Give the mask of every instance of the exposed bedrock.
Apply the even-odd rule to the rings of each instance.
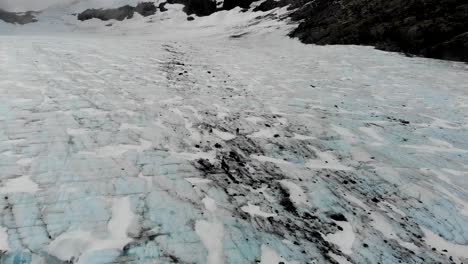
[[[230,10],[236,7],[247,8],[249,8],[252,3],[256,1],[254,0],[224,0],[223,5],[223,9],[226,10]]]
[[[147,16],[153,15],[156,13],[156,9],[157,9],[154,3],[150,2],[141,2],[143,3],[139,3],[135,8],[135,12],[139,13],[141,15],[146,17]]]
[[[464,0],[393,0],[389,1],[375,0],[346,0],[338,1],[317,0],[297,5],[298,9],[290,15],[293,20],[301,22],[297,28],[291,32],[290,36],[299,38],[303,43],[328,44],[348,44],[371,45],[383,50],[401,52],[435,58],[462,61],[468,61],[468,3]],[[271,5],[274,2],[268,1]]]
[[[145,3],[140,3],[135,7],[127,5],[118,8],[110,9],[88,9],[84,11],[78,15],[78,20],[83,21],[95,18],[105,21],[113,19],[121,21],[125,19],[129,19],[133,17],[134,13],[136,12],[143,16],[148,16],[156,14],[156,6],[151,2],[143,2]]]
[[[188,15],[207,16],[217,11],[216,2],[211,0],[168,0],[167,3],[170,4],[180,4],[184,5],[184,9],[182,10]]]
[[[22,25],[30,23],[37,22],[37,19],[34,17],[37,12],[33,12],[31,11],[22,13],[10,12],[0,9],[0,20],[1,20],[7,23],[16,24],[20,24]]]

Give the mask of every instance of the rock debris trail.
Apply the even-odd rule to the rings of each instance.
[[[60,263],[66,261],[77,263],[429,263],[460,263],[468,258],[468,73],[466,65],[425,59],[409,58],[361,47],[325,47],[307,46],[267,33],[233,39],[213,38],[209,41],[79,36],[75,37],[5,36],[0,38],[0,249],[1,263]]]

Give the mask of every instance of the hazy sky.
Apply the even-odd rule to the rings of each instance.
[[[0,0],[0,9],[4,9],[14,11],[40,10],[45,8],[55,3],[62,3],[71,2],[74,0]]]

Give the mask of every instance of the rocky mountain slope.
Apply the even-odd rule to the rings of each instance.
[[[184,4],[184,10],[188,15],[207,16],[219,11],[232,9],[236,7],[243,8],[246,12],[249,8],[253,11],[269,11],[276,8],[288,6],[290,20],[299,23],[297,27],[290,32],[289,36],[297,38],[304,43],[324,45],[331,44],[346,44],[369,45],[374,46],[379,49],[448,60],[468,61],[468,3],[464,0],[412,0],[408,1],[400,0],[385,1],[379,0],[366,1],[362,0],[342,0],[338,1],[320,0],[309,1],[305,0],[268,0],[264,1],[246,0],[226,0],[220,3],[210,0],[170,0],[165,2],[159,2],[158,7],[160,11],[164,13],[166,4]],[[92,9],[86,10],[77,17],[81,21],[96,18],[103,20],[108,20],[112,19],[121,20],[133,17],[133,12],[137,12],[145,16],[155,14],[157,7],[153,2],[139,3],[136,7],[128,5],[112,9]],[[0,18],[6,22],[23,24],[36,21],[32,13],[18,14],[0,11]],[[255,6],[251,8],[253,2]]]
[[[121,21],[125,19],[131,19],[135,12],[143,16],[148,16],[156,14],[156,7],[154,3],[148,2],[139,3],[134,7],[128,5],[117,8],[111,9],[88,9],[84,11],[77,16],[78,20],[83,21],[95,18],[105,21],[113,19],[116,20]]]
[[[3,21],[7,23],[18,24],[22,25],[35,22],[37,21],[35,15],[37,15],[37,12],[33,12],[31,11],[22,13],[14,12],[10,12],[0,9],[0,21]]]
[[[339,1],[319,0],[310,1],[298,0],[268,0],[260,3],[253,11],[268,11],[278,7],[289,6],[291,20],[299,22],[299,26],[288,35],[299,38],[303,42],[323,45],[328,44],[347,44],[370,45],[383,50],[401,52],[435,58],[451,60],[468,61],[468,3],[464,0],[413,0],[409,1],[399,0],[386,1],[378,0],[369,1],[357,0],[343,0]],[[199,16],[206,16],[220,10],[230,10],[236,7],[248,9],[254,1],[250,0],[225,0],[218,9],[216,3],[210,0],[171,0],[166,3],[178,3],[186,5],[184,11],[188,14],[195,14]]]
[[[435,58],[453,60],[468,61],[468,2],[464,0],[396,0],[387,1],[377,0],[366,1],[362,0],[343,0],[339,1],[315,0],[308,3],[300,5],[292,15],[292,19],[301,22],[297,28],[291,32],[290,36],[296,37],[305,43],[328,44],[349,44],[372,45],[379,49],[390,51],[395,51]]]

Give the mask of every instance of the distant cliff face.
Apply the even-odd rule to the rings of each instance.
[[[7,23],[17,24],[21,24],[21,25],[30,23],[37,22],[35,15],[38,12],[33,12],[31,11],[23,13],[18,13],[5,11],[0,9],[0,20],[1,20]]]
[[[252,11],[268,11],[275,8],[289,6],[291,20],[299,22],[299,26],[291,32],[289,36],[299,38],[303,43],[324,45],[329,44],[345,44],[368,45],[374,46],[378,49],[435,58],[468,62],[468,0],[462,0],[313,0],[267,0],[262,2]],[[225,0],[221,10],[229,10],[235,7],[248,8],[254,0]]]
[[[303,43],[324,45],[329,44],[345,44],[368,45],[374,46],[378,49],[435,58],[468,62],[468,0],[315,0],[267,0],[262,2],[252,11],[268,11],[278,7],[289,6],[291,20],[300,22],[298,26],[289,36],[299,38]],[[254,0],[225,0],[222,8],[215,9],[214,4],[209,6],[210,0],[172,0],[190,7],[193,3],[204,2],[203,7],[210,6],[205,12],[194,12],[198,15],[207,15],[220,10],[229,10],[235,7],[248,8]]]
[[[304,43],[327,44],[350,44],[371,45],[383,50],[401,52],[435,58],[464,61],[468,63],[468,2],[464,0],[345,0],[338,1],[321,0],[316,0],[302,4],[292,15],[292,20],[301,21],[300,25],[289,35],[298,38]]]
[[[130,6],[128,5],[117,8],[111,9],[88,9],[78,15],[79,20],[83,21],[95,18],[105,21],[113,19],[121,21],[125,19],[129,19],[133,17],[134,13],[136,12],[143,16],[147,16],[155,14],[157,9],[153,2],[145,2],[144,3],[140,3],[135,7]]]

